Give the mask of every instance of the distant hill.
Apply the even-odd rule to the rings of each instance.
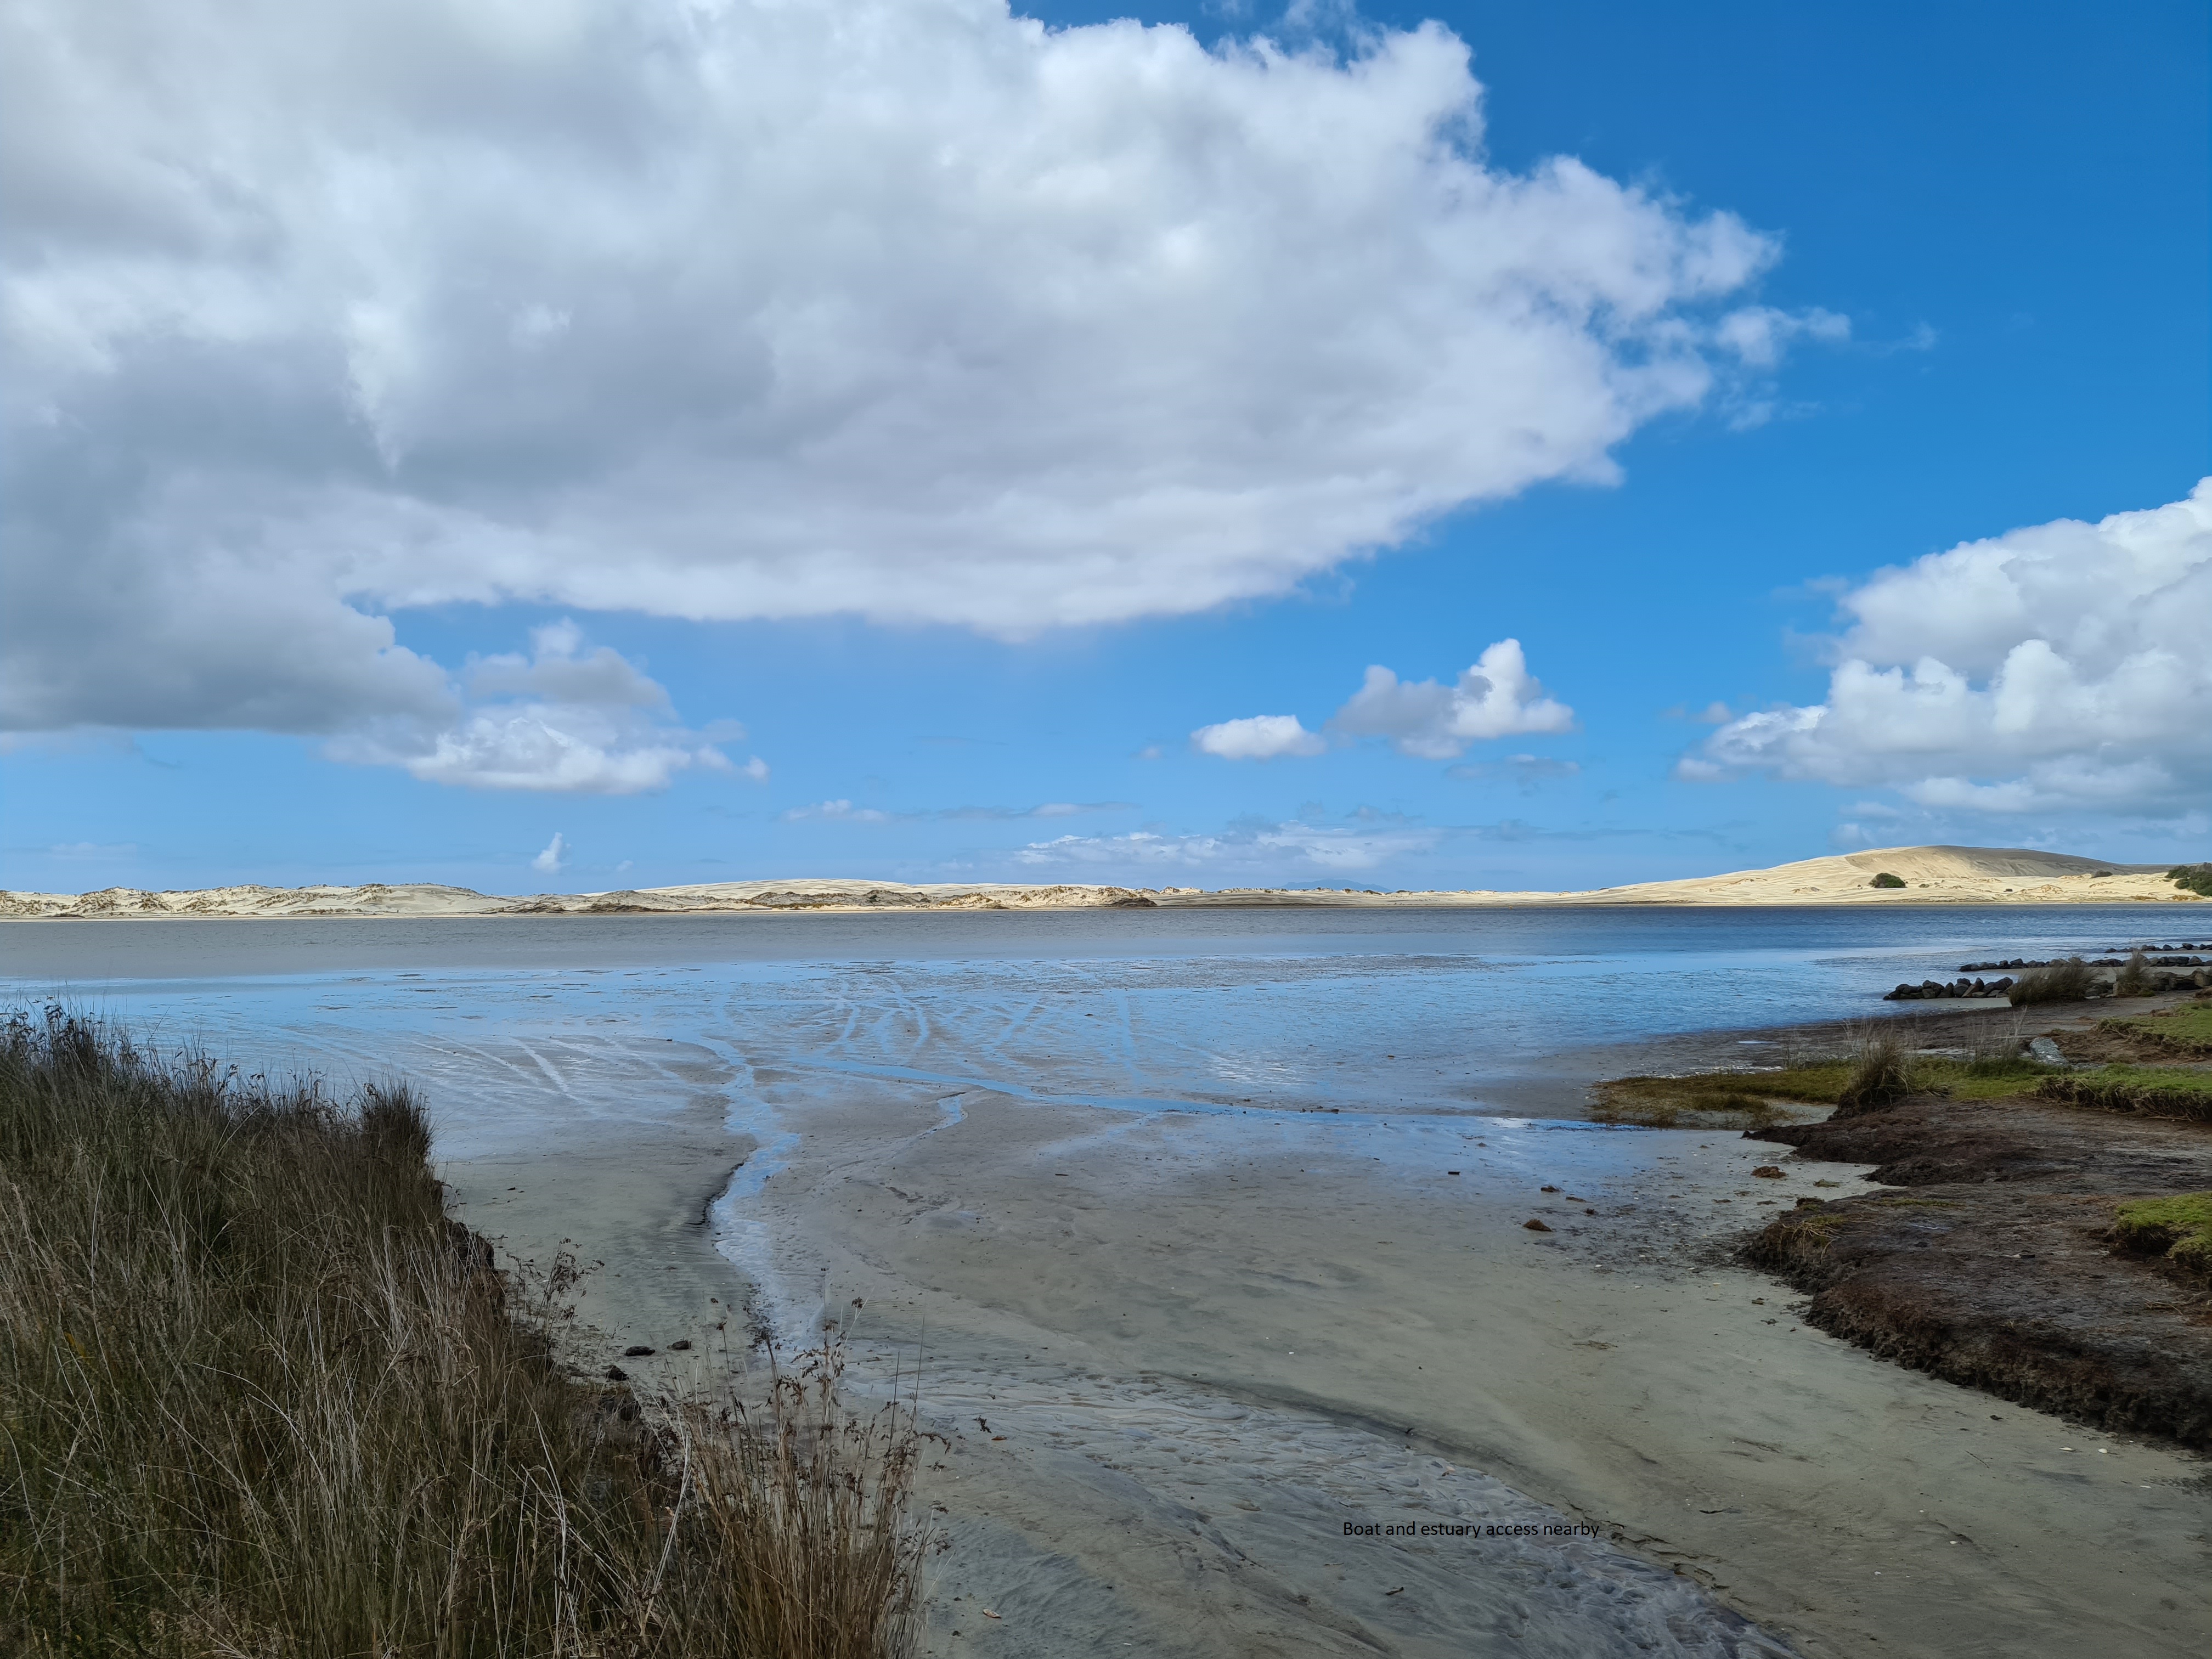
[[[1320,889],[1134,889],[1104,885],[911,884],[843,878],[800,878],[702,884],[571,895],[489,896],[463,888],[425,884],[279,888],[255,885],[160,893],[118,887],[79,895],[0,891],[0,919],[83,919],[501,916],[818,911],[1231,907],[1405,908],[1446,905],[1670,904],[1709,905],[1837,903],[2203,902],[2169,882],[2166,866],[2124,865],[2029,849],[1923,845],[1831,855],[1765,869],[1583,891],[1410,891],[1388,894]],[[1895,876],[1903,887],[1873,887],[1879,874]]]

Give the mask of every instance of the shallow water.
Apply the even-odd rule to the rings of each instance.
[[[710,1042],[740,1075],[763,1066],[811,1073],[825,1089],[861,1077],[1105,1104],[1407,1110],[1537,1108],[1578,1079],[1571,1055],[1667,1034],[1908,1012],[1880,993],[1992,956],[2039,957],[2126,945],[2148,921],[2139,907],[1355,911],[1176,910],[858,915],[14,923],[0,926],[0,994],[26,1003],[60,996],[172,1042],[196,1042],[270,1072],[320,1070],[348,1081],[402,1066],[428,1088],[457,1133],[511,1105],[516,1089],[590,1096],[668,1040]]]

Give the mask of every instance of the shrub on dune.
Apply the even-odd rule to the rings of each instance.
[[[2168,872],[2168,878],[2179,888],[2203,896],[2212,897],[2212,861],[2177,866]]]

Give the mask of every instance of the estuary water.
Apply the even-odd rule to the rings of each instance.
[[[270,1073],[322,1072],[339,1085],[404,1070],[431,1092],[453,1133],[533,1090],[575,1094],[670,1041],[708,1043],[741,1073],[767,1065],[820,1079],[889,1079],[1111,1105],[1536,1112],[1579,1093],[1602,1050],[1673,1034],[1893,1015],[1881,992],[1993,956],[2034,957],[2128,946],[2153,922],[2140,906],[1726,909],[1137,910],[647,917],[21,922],[0,926],[0,996],[24,1005],[56,998],[106,1014],[161,1042],[191,1042]]]

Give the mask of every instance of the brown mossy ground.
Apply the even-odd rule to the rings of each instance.
[[[2172,1201],[2212,1189],[2212,1124],[2100,1111],[2027,1093],[1989,1099],[1923,1093],[1820,1123],[1771,1126],[1751,1134],[1793,1145],[1807,1158],[1875,1165],[1873,1179],[1907,1189],[1824,1202],[1812,1199],[1769,1224],[1746,1247],[1746,1258],[1814,1294],[1808,1321],[1900,1364],[2107,1428],[2164,1435],[2194,1447],[2212,1447],[2212,1295],[2191,1263],[2148,1249],[2149,1231],[2124,1218],[2148,1215],[2161,1228]]]

